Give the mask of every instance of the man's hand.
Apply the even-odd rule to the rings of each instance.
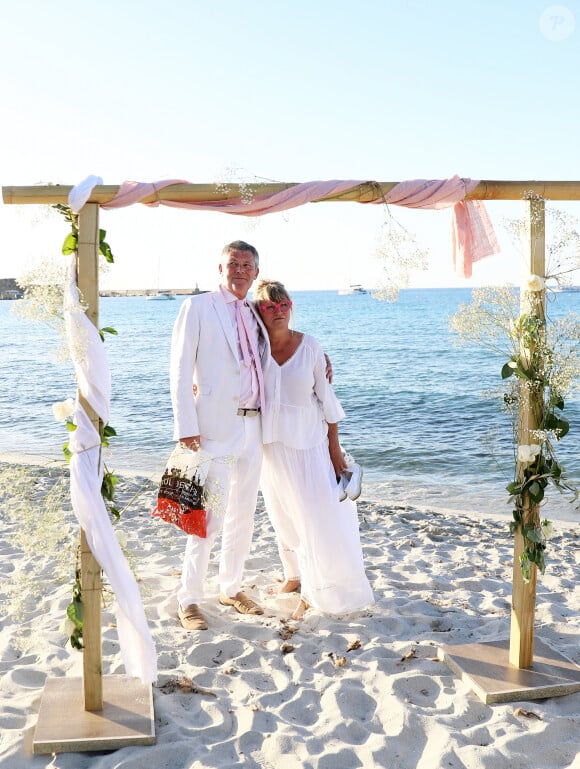
[[[186,446],[189,450],[196,451],[200,448],[200,435],[198,435],[179,439],[179,442]]]

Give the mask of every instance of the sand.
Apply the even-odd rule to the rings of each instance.
[[[53,756],[33,755],[31,747],[45,678],[82,675],[82,655],[66,644],[61,628],[73,580],[57,584],[53,557],[42,558],[43,597],[25,602],[16,617],[3,610],[0,628],[0,765],[9,769],[149,769],[231,769],[235,767],[338,769],[382,767],[393,769],[499,769],[580,767],[580,692],[541,700],[486,705],[447,667],[438,654],[440,644],[461,644],[509,637],[512,549],[507,520],[437,512],[406,506],[359,499],[360,526],[365,560],[377,603],[370,610],[338,619],[308,611],[303,622],[288,621],[298,596],[278,596],[274,591],[280,572],[273,532],[261,504],[257,513],[253,549],[247,565],[244,590],[264,606],[264,616],[245,617],[217,603],[217,550],[211,560],[204,611],[211,626],[207,632],[186,632],[177,621],[175,600],[185,536],[172,526],[150,517],[156,486],[148,479],[123,476],[117,499],[129,500],[138,489],[145,490],[124,514],[120,527],[125,533],[158,654],[159,678],[153,690],[157,743],[152,746],[129,747],[106,753],[64,753]],[[538,581],[536,635],[580,666],[580,524],[561,523],[549,545],[547,574]],[[17,525],[7,516],[5,503],[1,513],[0,565],[2,604],[11,608],[9,596],[15,576],[31,570],[33,556],[14,544]],[[110,605],[103,612],[103,674],[124,674]],[[36,492],[41,500],[50,482],[44,478]]]

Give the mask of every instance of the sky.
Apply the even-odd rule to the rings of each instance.
[[[534,0],[310,0],[60,0],[23,0],[3,6],[0,39],[2,55],[0,177],[1,185],[76,184],[90,174],[101,176],[105,184],[178,178],[194,183],[263,180],[298,182],[329,179],[392,181],[447,178],[456,174],[470,179],[542,180],[580,180],[580,99],[580,0],[558,4]],[[375,253],[386,221],[392,215],[429,254],[429,270],[411,275],[413,286],[470,285],[518,281],[523,267],[506,234],[503,222],[520,215],[521,203],[490,203],[489,208],[503,252],[475,265],[471,281],[456,278],[450,260],[450,211],[428,212],[345,203],[310,204],[288,212],[249,219],[230,215],[138,206],[100,214],[116,261],[101,278],[102,288],[213,288],[217,283],[219,254],[224,244],[239,237],[255,245],[261,256],[261,276],[279,279],[292,289],[336,289],[353,282],[373,287],[382,281],[382,263]],[[67,225],[49,207],[0,205],[0,277],[16,277],[44,258],[58,260]],[[580,218],[580,203],[558,204]]]

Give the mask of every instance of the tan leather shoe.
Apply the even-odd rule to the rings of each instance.
[[[234,607],[236,611],[242,614],[261,615],[263,614],[263,609],[251,599],[242,592],[240,591],[233,597],[226,596],[225,594],[220,594],[219,600],[222,605]]]
[[[178,603],[178,614],[182,627],[188,630],[207,630],[208,626],[207,622],[197,604],[191,604],[184,608],[182,608]]]

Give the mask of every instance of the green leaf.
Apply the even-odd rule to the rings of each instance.
[[[554,413],[549,413],[544,420],[545,429],[556,431],[558,431],[558,435],[557,438],[560,439],[566,435],[569,431],[570,427],[569,421],[562,417],[557,417]]]
[[[73,422],[68,420],[65,424],[66,428],[69,432],[73,432],[77,429],[77,425]]]
[[[516,377],[528,380],[531,378],[529,373],[525,370],[519,367],[519,366],[514,369],[513,368],[513,372]]]
[[[72,453],[69,448],[69,444],[67,441],[63,446],[62,448],[66,461],[70,461],[72,457]]]
[[[523,530],[524,536],[529,540],[533,542],[538,543],[542,542],[542,536],[540,531],[534,526],[525,526]]]
[[[102,496],[106,499],[110,501],[114,501],[115,492],[115,488],[119,480],[118,477],[110,473],[105,473],[102,483],[101,492]]]
[[[81,598],[74,598],[67,608],[67,616],[70,620],[74,622],[77,628],[82,629],[83,625],[83,604]]]
[[[118,332],[112,327],[102,327],[100,330],[103,334],[106,333],[113,335],[118,335]]]
[[[84,648],[82,641],[82,631],[78,630],[70,636],[70,642],[72,647],[78,650],[83,650]]]
[[[105,258],[108,263],[114,263],[114,257],[111,250],[109,245],[105,241],[101,241],[99,245],[99,251]]]
[[[108,424],[104,426],[103,431],[103,435],[107,436],[108,437],[115,436],[117,435],[116,430],[110,425]]]
[[[501,371],[501,375],[502,379],[506,379],[513,375],[514,373],[514,368],[509,365],[509,363],[505,363],[507,364],[504,364]]]
[[[569,432],[570,426],[569,421],[563,418],[557,419],[558,424],[556,429],[560,431],[558,436],[558,440],[562,438]]]
[[[62,254],[67,256],[77,251],[78,239],[76,235],[70,232],[65,239],[62,248]]]
[[[542,485],[537,481],[533,481],[528,488],[528,492],[533,502],[537,503],[541,502],[544,496],[544,491]]]

